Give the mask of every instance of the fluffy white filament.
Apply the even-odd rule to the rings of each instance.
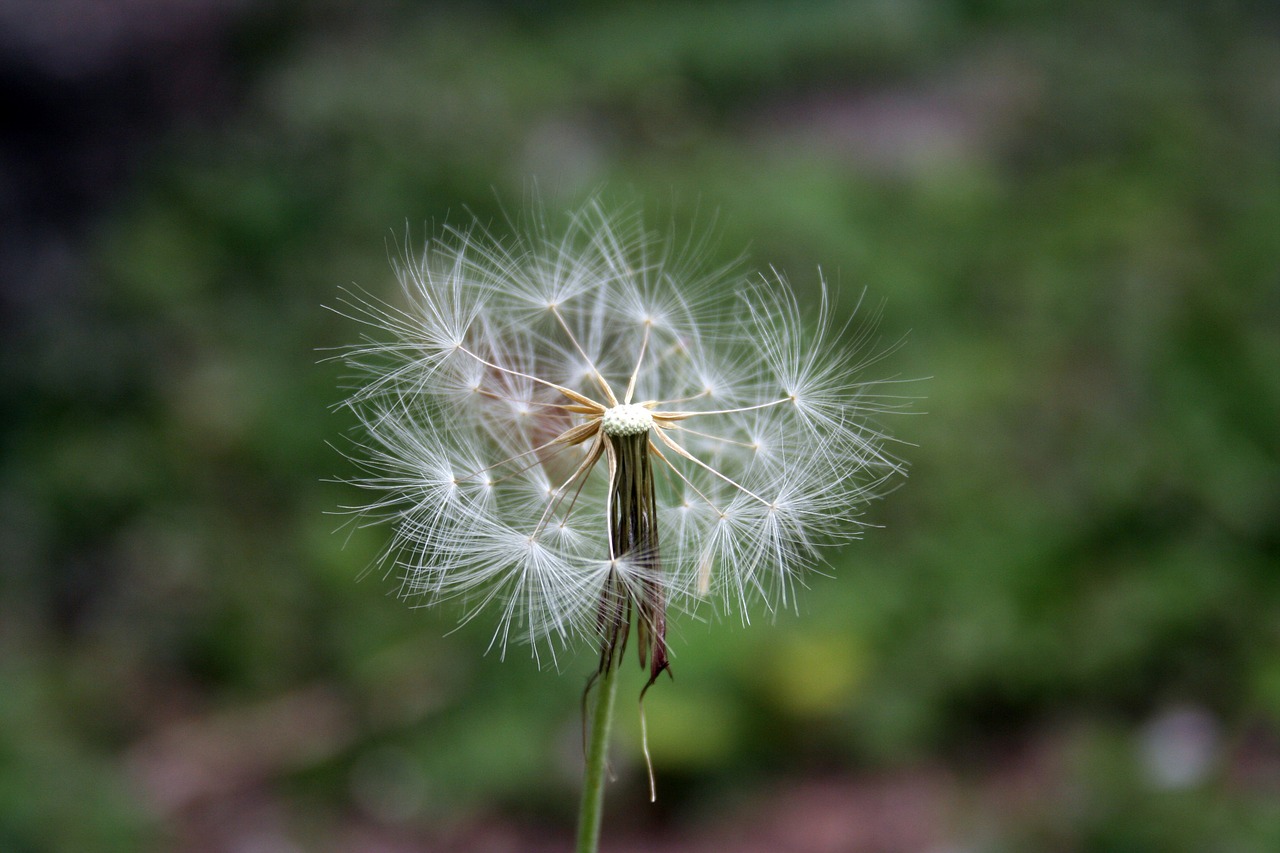
[[[902,466],[885,448],[886,438],[869,419],[898,407],[897,399],[861,376],[867,342],[835,327],[825,290],[809,318],[782,276],[699,278],[688,274],[631,220],[618,220],[592,205],[575,216],[564,239],[550,239],[543,227],[533,237],[502,244],[482,232],[450,232],[397,269],[406,299],[388,304],[363,295],[348,297],[342,311],[370,327],[369,339],[344,355],[360,377],[348,402],[363,426],[354,456],[366,471],[355,483],[370,492],[359,516],[392,523],[395,535],[383,558],[402,578],[404,595],[461,600],[465,620],[487,610],[498,615],[494,643],[560,641],[596,634],[601,588],[611,571],[632,591],[659,582],[668,603],[685,608],[707,598],[745,617],[749,603],[760,596],[771,606],[788,601],[799,572],[816,560],[818,546],[858,536],[862,508]],[[659,509],[660,564],[610,557],[606,452],[611,436],[648,434]]]

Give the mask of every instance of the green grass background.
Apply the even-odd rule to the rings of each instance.
[[[795,611],[673,627],[675,682],[654,689],[646,706],[661,803],[646,805],[635,717],[623,701],[606,833],[678,832],[786,779],[864,776],[942,766],[955,782],[953,844],[978,851],[1268,851],[1280,845],[1280,18],[1268,3],[857,2],[447,5],[284,5],[238,32],[242,94],[231,116],[171,128],[77,251],[91,286],[4,344],[0,692],[0,849],[20,852],[193,848],[190,815],[204,803],[271,802],[300,849],[340,849],[341,826],[355,820],[427,836],[478,815],[567,834],[578,787],[578,696],[592,662],[589,649],[540,672],[523,649],[485,655],[489,625],[453,630],[457,612],[408,608],[376,573],[359,579],[388,530],[334,531],[354,467],[337,452],[352,418],[338,411],[342,370],[317,351],[357,340],[357,325],[324,309],[349,282],[389,297],[396,246],[475,215],[501,229],[535,191],[552,218],[592,194],[641,208],[657,231],[712,225],[711,260],[778,266],[807,295],[824,272],[851,305],[865,288],[885,341],[908,340],[872,372],[915,379],[916,415],[891,418],[912,475],[867,517],[883,528],[831,556],[830,577],[813,576]],[[1047,742],[1060,760],[1045,794],[1013,810],[966,800],[1017,744]],[[1143,758],[1156,721],[1186,712],[1208,725],[1209,763],[1189,781],[1162,785]]]

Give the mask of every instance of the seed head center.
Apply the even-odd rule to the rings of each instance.
[[[636,404],[622,404],[605,410],[601,417],[601,428],[607,436],[616,437],[639,435],[646,432],[653,427],[653,417],[651,411],[642,405]]]

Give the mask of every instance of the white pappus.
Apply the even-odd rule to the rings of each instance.
[[[463,620],[491,610],[496,615],[495,646],[526,639],[536,651],[584,636],[601,645],[601,669],[612,666],[635,623],[641,657],[653,680],[667,667],[666,611],[710,600],[742,616],[757,596],[773,607],[790,601],[799,574],[817,560],[820,546],[859,536],[863,509],[905,466],[889,452],[876,418],[903,406],[887,385],[861,375],[885,351],[872,349],[872,323],[836,323],[824,284],[809,316],[779,273],[754,276],[699,273],[630,216],[611,216],[596,202],[573,214],[561,237],[539,220],[529,235],[499,242],[483,228],[447,232],[397,267],[404,298],[390,303],[352,292],[339,310],[369,327],[364,341],[343,353],[357,377],[347,404],[359,416],[360,436],[351,455],[363,469],[354,482],[371,495],[356,511],[364,521],[389,522],[394,532],[383,559],[402,579],[403,595],[462,601]]]

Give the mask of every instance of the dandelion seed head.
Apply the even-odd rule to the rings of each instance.
[[[654,423],[652,412],[643,405],[633,404],[623,404],[606,409],[601,416],[601,428],[607,436],[618,437],[638,435],[648,432],[653,427]]]
[[[608,583],[639,606],[659,598],[679,610],[710,599],[743,617],[757,599],[772,607],[791,603],[797,576],[819,560],[822,546],[860,536],[862,511],[904,470],[878,420],[897,406],[862,375],[876,354],[847,349],[823,285],[809,313],[780,274],[752,278],[701,272],[631,219],[591,205],[573,215],[563,235],[537,221],[530,235],[502,241],[483,231],[450,231],[396,268],[404,296],[388,302],[352,297],[344,312],[370,329],[369,339],[344,355],[360,378],[347,403],[361,422],[352,456],[364,470],[354,481],[371,497],[356,511],[361,519],[393,525],[385,565],[402,577],[404,595],[459,602],[464,621],[488,612],[497,617],[493,644],[599,638],[601,592]],[[660,554],[616,553],[610,537],[612,445],[635,438],[650,467]]]

